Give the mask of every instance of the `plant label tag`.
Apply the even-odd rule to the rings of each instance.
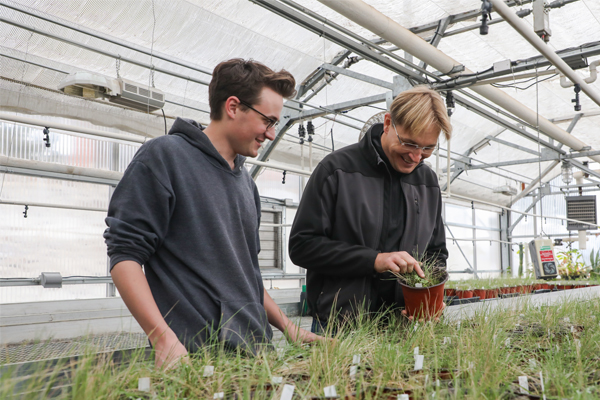
[[[283,357],[285,354],[285,349],[283,348],[277,348],[277,351],[276,349],[278,359],[284,358]]]
[[[324,391],[325,397],[337,397],[337,393],[334,385],[326,387],[325,386]]]
[[[536,363],[535,359],[529,359],[529,362],[530,368],[534,369],[535,367],[536,369]]]
[[[576,333],[576,330],[574,326],[571,326],[570,329],[571,333]]]
[[[461,325],[461,321],[458,321],[457,325],[457,329],[460,329]]]
[[[295,388],[295,386],[293,385],[285,384],[282,391],[281,395],[280,400],[292,400]]]
[[[209,377],[213,375],[214,373],[214,366],[205,366],[204,369],[203,373],[203,377]]]
[[[542,371],[539,372],[541,386],[542,394],[542,396],[543,400],[546,400],[545,390],[544,381],[542,373]]]
[[[397,396],[397,400],[408,400],[410,399],[408,394],[398,394]]]
[[[150,390],[150,377],[142,377],[144,378],[139,378],[138,383],[138,390],[140,391],[149,392]]]
[[[425,375],[424,386],[427,387],[429,379],[429,375],[427,375],[429,374]]]
[[[418,321],[414,326],[413,330],[414,332],[417,331],[417,330],[419,326]]]
[[[518,378],[520,389],[520,393],[523,394],[527,394],[529,393],[529,389],[528,380],[527,376],[519,376]]]
[[[424,286],[420,283],[416,283],[415,286],[417,288],[421,288]]]
[[[507,338],[505,341],[505,346],[508,347],[510,346],[510,338]]]
[[[416,371],[421,370],[423,369],[424,355],[416,355],[415,357],[415,361],[414,370]]]
[[[440,387],[441,385],[441,383],[439,379],[437,379],[435,383],[436,388],[437,387]]]
[[[444,337],[443,342],[443,344],[451,344],[451,338],[449,337]]]
[[[419,355],[419,348],[418,346],[414,348],[413,353],[415,357]]]
[[[213,399],[223,399],[224,397],[224,392],[218,392],[213,395]]]
[[[355,379],[357,372],[357,368],[359,368],[355,365],[354,365],[350,367],[350,370],[349,375],[351,379]]]
[[[565,317],[564,320],[565,322],[569,323],[570,322],[570,318],[569,317]]]
[[[273,376],[272,379],[272,383],[275,384],[281,384],[283,381],[283,377]]]
[[[352,364],[355,365],[359,365],[361,360],[361,355],[359,354],[355,354],[354,356],[353,354],[353,359]]]

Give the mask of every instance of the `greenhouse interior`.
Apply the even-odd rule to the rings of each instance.
[[[600,226],[597,216],[600,175],[600,0],[0,0],[0,399],[599,399],[600,395]]]

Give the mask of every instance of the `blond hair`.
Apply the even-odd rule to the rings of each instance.
[[[425,86],[416,86],[401,93],[394,99],[390,108],[390,112],[393,122],[397,125],[401,126],[413,136],[419,136],[432,126],[436,126],[439,130],[444,132],[446,139],[449,140],[451,136],[452,128],[443,100],[437,92]]]

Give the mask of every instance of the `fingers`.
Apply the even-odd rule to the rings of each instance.
[[[419,264],[415,262],[414,267],[414,269],[419,277],[424,278],[425,278],[424,272]]]

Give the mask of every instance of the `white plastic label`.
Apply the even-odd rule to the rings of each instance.
[[[138,383],[138,390],[140,391],[149,392],[150,390],[150,377],[142,377],[144,378],[139,378]]]
[[[424,359],[424,355],[416,355],[415,358],[415,362],[414,369],[415,371],[422,370],[423,368]]]
[[[570,322],[570,318],[569,317],[565,317],[564,320],[565,322],[569,323]]]
[[[334,385],[326,387],[325,386],[324,391],[325,397],[337,397],[337,393]]]
[[[457,329],[460,329],[461,323],[461,321],[458,321],[457,325]]]
[[[295,387],[296,386],[287,384],[285,385],[284,385],[280,399],[281,400],[292,400],[295,388]]]
[[[213,375],[214,373],[214,366],[205,366],[204,369],[203,373],[203,377],[209,377]]]
[[[507,338],[505,341],[505,346],[508,346],[506,347],[510,346],[510,338]]]
[[[283,377],[273,376],[272,379],[272,383],[275,384],[281,384],[283,381]]]
[[[542,373],[542,371],[541,370],[539,374],[540,378],[541,388],[542,392],[543,400],[546,400],[545,390],[544,381]]]
[[[397,400],[408,400],[410,399],[408,394],[401,394],[397,395]]]
[[[418,321],[414,326],[413,331],[417,331],[417,330],[419,326]]]
[[[355,365],[354,365],[350,367],[350,370],[349,375],[351,379],[354,379],[357,373],[357,368],[359,368]]]
[[[417,288],[422,288],[423,287],[421,283],[416,283],[415,286]]]
[[[223,399],[224,397],[224,392],[218,392],[213,395],[213,399]]]
[[[576,333],[576,330],[574,326],[571,326],[570,329],[571,333]]]
[[[534,359],[529,359],[530,368],[534,369],[535,367],[536,369],[536,360]]]
[[[414,356],[418,356],[419,354],[419,348],[418,346],[414,348],[413,352]]]
[[[353,359],[352,363],[353,365],[357,365],[360,364],[361,359],[361,355],[359,354],[355,354],[354,356],[353,354]]]
[[[443,340],[443,344],[451,344],[451,338],[449,337],[444,337]]]
[[[529,389],[528,380],[527,376],[519,376],[518,378],[520,389],[520,393],[523,394],[527,394],[529,393]]]

